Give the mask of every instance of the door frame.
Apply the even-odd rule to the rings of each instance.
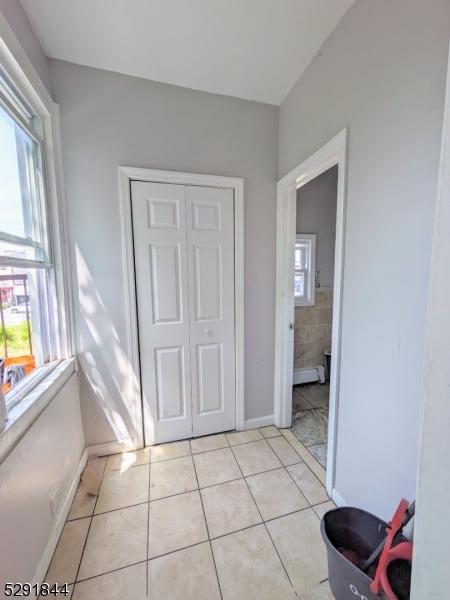
[[[136,180],[157,183],[200,186],[233,189],[234,195],[235,307],[235,383],[236,409],[236,430],[244,430],[244,260],[244,179],[238,178],[191,173],[118,166],[122,254],[122,264],[124,276],[124,290],[126,313],[127,348],[131,371],[128,380],[128,392],[126,396],[129,400],[129,406],[136,428],[140,433],[139,438],[135,440],[136,449],[144,447],[142,392],[141,388],[138,321],[136,295],[136,287],[131,204],[131,181]],[[155,441],[149,440],[150,446]]]
[[[293,325],[295,313],[294,286],[294,248],[296,232],[296,206],[298,189],[333,166],[338,165],[337,202],[334,279],[333,295],[332,352],[331,365],[326,484],[327,493],[331,496],[334,489],[339,397],[340,362],[341,356],[342,303],[343,283],[346,198],[347,161],[348,129],[344,129],[280,180],[277,185],[277,231],[276,254],[276,304],[275,337],[274,394],[274,414],[275,424],[279,427],[291,427],[292,417],[292,400],[294,333]]]

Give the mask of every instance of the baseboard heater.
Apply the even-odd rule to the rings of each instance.
[[[321,383],[325,383],[325,371],[324,366],[320,365],[316,367],[294,369],[293,376],[293,385],[313,382],[318,381]]]

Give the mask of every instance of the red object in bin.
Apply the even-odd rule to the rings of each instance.
[[[395,536],[402,528],[409,505],[408,500],[402,499],[399,504],[393,517],[388,526],[386,531],[387,535],[386,542],[380,557],[374,579],[370,586],[371,591],[375,594],[380,595],[384,594],[387,600],[399,600],[392,589],[388,579],[387,570],[389,564],[395,560],[403,560],[412,561],[412,556],[413,546],[411,542],[405,541],[401,542],[392,548]]]

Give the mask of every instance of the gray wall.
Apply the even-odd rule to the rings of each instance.
[[[35,34],[32,29],[27,16],[19,0],[0,0],[0,9],[20,43],[38,74],[42,82],[48,90],[50,89],[49,78],[49,65],[47,56],[45,55]]]
[[[52,60],[50,64],[52,90],[61,110],[63,153],[71,233],[76,259],[75,285],[79,288],[78,339],[82,372],[82,412],[88,445],[124,438],[132,425],[127,405],[126,378],[129,369],[126,354],[126,329],[121,251],[117,167],[123,165],[243,177],[245,181],[245,376],[246,419],[273,413],[275,207],[277,168],[277,127],[278,109],[273,106],[204,93]]]
[[[333,286],[336,224],[337,192],[337,166],[334,166],[297,190],[297,209],[296,216],[297,222],[296,229],[297,233],[316,233],[316,271],[319,271],[316,277],[316,285],[329,288]]]
[[[336,482],[336,489],[347,502],[366,507],[387,517],[401,496],[413,498],[415,493],[418,432],[422,380],[427,289],[443,110],[445,77],[450,31],[450,3],[446,0],[377,0],[357,0],[328,39],[317,56],[281,105],[279,128],[279,175],[283,176],[342,129],[349,126],[349,152],[342,341],[342,363]]]

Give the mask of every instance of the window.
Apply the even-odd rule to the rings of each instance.
[[[316,234],[297,234],[296,239],[294,257],[294,294],[296,306],[311,306],[315,304],[315,264],[316,238]]]
[[[52,336],[54,308],[50,291],[53,274],[50,250],[44,182],[41,129],[41,121],[0,71],[0,371],[2,390],[9,406],[19,399],[22,380],[56,358]]]

